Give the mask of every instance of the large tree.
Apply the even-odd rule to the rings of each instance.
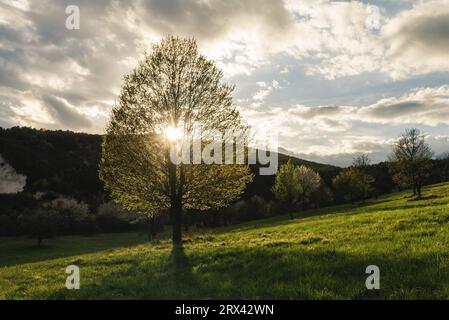
[[[238,130],[242,129],[241,117],[232,101],[233,86],[222,82],[223,73],[215,64],[199,53],[195,39],[167,37],[154,47],[130,74],[125,76],[121,92],[113,109],[112,114],[103,143],[103,151],[100,166],[100,177],[114,199],[128,209],[145,213],[150,217],[159,212],[168,211],[171,217],[173,226],[173,244],[182,244],[182,221],[184,209],[206,210],[223,207],[235,200],[242,194],[246,185],[253,178],[246,164],[207,164],[191,160],[178,164],[171,160],[170,153],[181,141],[191,146],[199,138],[193,135],[196,127],[200,125],[204,133],[213,131]],[[204,143],[200,149],[204,151]]]
[[[430,146],[425,141],[425,136],[416,128],[406,129],[394,145],[392,153],[389,158],[391,171],[394,175],[394,180],[400,184],[413,187],[413,195],[422,196],[422,187],[426,178],[430,175],[431,167],[431,160],[433,156],[433,153]]]

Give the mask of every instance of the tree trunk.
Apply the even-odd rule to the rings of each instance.
[[[37,243],[38,247],[41,247],[43,239],[41,239],[43,238],[39,236],[37,239]]]
[[[173,244],[182,244],[182,211],[180,207],[176,205],[174,205],[176,206],[171,208],[172,214],[172,219],[173,229],[172,238]]]
[[[418,198],[421,198],[422,194],[422,188],[420,184],[419,183],[416,187]]]
[[[150,242],[154,240],[156,235],[156,221],[155,217],[151,217],[149,220],[148,231],[147,229],[148,238]]]
[[[168,163],[169,182],[170,194],[170,211],[172,222],[173,231],[172,232],[172,238],[173,244],[182,244],[182,205],[181,201],[182,197],[180,195],[181,190],[178,190],[177,185],[177,169],[175,164],[167,157]]]
[[[229,225],[228,220],[227,213],[225,212],[223,217],[223,221],[224,227],[227,227]]]
[[[168,147],[166,151],[166,158],[167,162],[169,186],[170,200],[170,214],[172,222],[172,241],[174,245],[182,244],[182,185],[182,181],[177,182],[177,166],[171,161],[170,156],[170,147]]]

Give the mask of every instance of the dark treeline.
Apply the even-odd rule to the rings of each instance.
[[[54,131],[15,127],[8,129],[0,129],[0,154],[18,173],[26,176],[26,184],[23,191],[17,194],[0,194],[0,235],[30,234],[36,238],[47,237],[53,234],[91,233],[98,232],[117,232],[144,229],[149,233],[151,239],[169,219],[165,217],[148,220],[136,213],[131,213],[114,204],[104,190],[98,176],[98,166],[100,157],[102,136],[66,131]],[[258,176],[259,169],[257,165],[251,165],[255,178],[248,186],[242,198],[230,207],[212,212],[185,212],[185,229],[195,227],[212,227],[242,222],[285,213],[285,209],[276,200],[272,190],[275,182],[275,176]],[[301,210],[320,207],[349,201],[333,189],[332,180],[344,169],[333,166],[303,160],[279,154],[279,167],[289,161],[298,166],[307,166],[321,175],[322,183],[319,192],[313,193],[309,202],[301,207]],[[374,178],[373,188],[369,190],[369,197],[389,193],[399,189],[391,175],[387,162],[367,166],[365,172]],[[432,161],[432,171],[425,184],[430,184],[448,180],[449,176],[449,161],[445,158]],[[40,224],[45,232],[39,230]]]

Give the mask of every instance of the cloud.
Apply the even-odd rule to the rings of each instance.
[[[440,124],[449,125],[449,85],[445,85],[437,88],[417,88],[402,96],[382,99],[375,103],[370,105],[358,107],[354,106],[315,106],[315,107],[299,105],[287,110],[288,117],[294,117],[298,121],[320,121],[320,128],[333,127],[329,123],[339,123],[341,127],[343,123],[347,123],[347,127],[349,127],[349,123],[355,121],[384,124],[410,124],[431,126],[435,126]]]
[[[19,125],[37,127],[43,127],[51,129],[57,129],[64,128],[79,131],[88,131],[92,128],[92,123],[90,119],[96,119],[95,114],[88,115],[87,112],[92,112],[91,108],[86,109],[78,108],[70,104],[63,98],[51,95],[46,93],[42,94],[38,92],[23,92],[19,90],[5,90],[0,88],[0,114],[3,114],[4,123],[1,125],[7,127],[13,125]]]
[[[396,124],[418,124],[431,126],[435,126],[439,124],[444,124],[449,125],[449,85],[445,85],[437,88],[420,88],[413,90],[409,93],[398,98],[391,98],[383,99],[372,105],[359,109],[359,113],[362,121],[373,122]]]
[[[395,81],[419,75],[435,72],[449,72],[449,61],[447,52],[449,47],[449,8],[447,0],[432,0],[430,1],[417,1],[409,10],[404,10],[395,16],[389,18],[384,9],[379,7],[378,25],[379,32],[367,27],[367,22],[374,17],[370,17],[372,6],[357,2],[330,2],[324,1],[314,5],[307,1],[292,6],[293,10],[297,10],[298,15],[307,17],[298,27],[308,30],[308,37],[318,37],[320,41],[318,46],[302,46],[306,52],[303,56],[311,54],[315,57],[313,63],[306,63],[306,72],[310,75],[319,75],[331,80],[342,77],[359,75],[365,73],[382,72]]]
[[[0,103],[10,111],[7,123],[39,126],[49,128],[60,127],[101,133],[104,128],[105,116],[109,111],[120,89],[122,75],[131,71],[144,51],[166,34],[197,37],[203,53],[218,61],[228,76],[244,73],[249,74],[269,57],[274,49],[278,52],[295,30],[293,16],[285,7],[282,2],[266,0],[232,1],[223,0],[209,1],[138,1],[127,3],[112,1],[91,2],[86,0],[70,1],[32,1],[2,0],[0,4],[0,88],[3,92]],[[81,30],[67,30],[65,26],[65,6],[74,4],[81,8]],[[85,115],[95,114],[99,119],[91,118],[92,126],[72,112],[70,116],[62,113],[73,111],[68,105]],[[57,97],[47,106],[41,106],[42,97]],[[75,120],[69,127],[66,120],[70,118]],[[27,101],[19,101],[18,96],[27,97]],[[41,111],[45,116],[37,114]]]
[[[400,13],[389,21],[382,30],[382,36],[387,48],[385,56],[386,59],[382,69],[389,74],[395,79],[402,79],[413,75],[437,72],[449,71],[449,61],[448,57],[449,43],[449,8],[447,0],[433,0],[431,1],[421,1],[417,3],[410,9]]]
[[[261,89],[254,94],[252,98],[252,99],[256,101],[256,106],[259,106],[262,101],[268,96],[269,96],[274,89],[279,89],[280,87],[279,82],[276,80],[272,80],[271,84],[269,85],[266,83],[262,81],[257,83],[258,85]],[[253,102],[253,106],[255,105]]]
[[[448,0],[406,1],[394,4],[395,10],[390,10],[390,2],[381,2],[385,7],[379,7],[378,21],[374,20],[368,4],[362,1],[298,0],[273,1],[269,0],[162,0],[123,2],[108,0],[101,1],[73,0],[50,1],[0,0],[0,126],[24,125],[49,128],[65,128],[101,133],[121,85],[123,75],[131,71],[145,50],[165,35],[172,34],[197,38],[202,53],[215,60],[223,69],[227,80],[237,84],[237,102],[244,101],[248,106],[241,111],[249,120],[280,128],[284,144],[312,153],[340,152],[374,148],[371,137],[352,145],[338,143],[338,139],[347,140],[353,136],[378,137],[373,133],[363,133],[357,125],[376,126],[377,131],[405,125],[448,126],[448,86],[440,86],[449,68],[448,49]],[[66,5],[79,5],[81,12],[81,29],[69,31],[65,27],[65,9]],[[354,94],[354,83],[363,78],[367,82],[381,78],[384,83],[374,88],[363,87],[360,93]],[[407,80],[405,87],[398,81],[396,88],[387,92],[399,92],[390,98],[379,99],[387,84],[397,80]],[[426,83],[434,72],[442,73],[442,81]],[[425,74],[429,77],[416,85],[416,76]],[[320,144],[320,140],[329,141],[332,136],[336,144]],[[251,79],[265,82],[265,86],[255,86]],[[338,105],[329,105],[333,96],[340,101]],[[302,88],[293,87],[301,82],[308,83]],[[409,87],[425,87],[409,91]],[[373,21],[379,29],[371,28]]]
[[[271,128],[279,131],[279,143],[286,148],[294,151],[309,159],[308,155],[317,160],[321,157],[331,157],[327,160],[340,164],[345,163],[347,159],[344,155],[353,155],[359,153],[370,153],[376,161],[383,161],[389,151],[393,136],[384,136],[382,127],[391,131],[391,127],[399,127],[394,131],[396,135],[407,126],[419,126],[432,127],[449,125],[449,84],[436,88],[417,88],[402,96],[382,99],[372,104],[364,106],[311,106],[299,105],[286,109],[275,107],[265,110],[242,110],[243,115],[250,125],[257,127]],[[442,150],[444,143],[449,150],[449,141],[440,138],[432,140],[433,145]],[[340,163],[334,159],[339,155],[343,155]]]
[[[91,123],[86,117],[82,115],[73,107],[68,104],[65,100],[52,96],[48,95],[44,95],[42,98],[45,107],[57,122],[69,128],[74,129],[87,129],[91,127]]]
[[[135,66],[130,61],[130,57],[137,59],[140,55],[131,32],[116,20],[118,16],[126,15],[126,5],[116,6],[113,1],[92,2],[88,1],[41,1],[37,2],[17,1],[1,2],[0,3],[0,35],[2,39],[0,47],[0,104],[6,117],[2,124],[6,126],[17,125],[25,125],[49,128],[66,128],[79,131],[103,132],[106,117],[120,88],[121,77]],[[70,31],[65,28],[65,7],[70,4],[79,5],[81,12],[81,29]]]

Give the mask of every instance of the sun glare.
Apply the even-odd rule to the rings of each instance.
[[[182,130],[181,128],[173,127],[167,127],[164,131],[164,135],[165,135],[167,139],[174,142],[180,140],[182,137]]]

